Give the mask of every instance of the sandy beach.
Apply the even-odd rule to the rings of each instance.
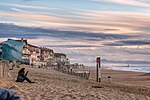
[[[16,83],[15,80],[19,68],[14,69],[16,70],[11,70],[10,72],[14,79],[10,79],[9,81],[5,82],[7,84],[7,88],[8,88],[14,91],[19,95],[21,96],[22,100],[150,100],[150,76],[147,74],[138,72],[120,71],[109,70],[103,69],[102,72],[102,82],[100,83],[95,82],[95,69],[91,68],[85,69],[91,71],[90,78],[89,80],[84,79],[79,77],[61,73],[52,69],[48,69],[30,68],[28,67],[26,68],[29,72],[28,77],[35,82],[31,84],[25,81],[26,82],[20,83]],[[113,77],[111,83],[109,83],[107,77],[109,76]]]

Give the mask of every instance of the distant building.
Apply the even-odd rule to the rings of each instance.
[[[25,59],[29,59],[29,63],[35,66],[44,66],[51,65],[52,61],[54,58],[54,54],[53,50],[47,48],[35,46],[35,45],[28,44],[27,41],[23,40],[25,43],[26,44],[23,49],[23,54],[22,58]]]
[[[84,69],[86,67],[82,64],[74,63],[75,64],[71,64],[70,67],[74,69]]]
[[[41,61],[45,62],[47,66],[48,65],[52,65],[52,64],[54,60],[54,54],[53,50],[47,48],[41,47],[43,48],[39,48],[41,49],[41,53],[40,57]]]
[[[32,64],[36,66],[40,65],[40,54],[41,56],[40,52],[40,48],[36,46],[29,44],[28,43],[24,49],[24,52],[26,49],[26,54],[28,55],[30,62],[30,64]]]
[[[22,59],[29,60],[31,55],[30,50],[28,48],[27,42],[24,42],[25,44],[23,48],[22,55]]]
[[[60,63],[58,64],[65,65],[69,65],[70,63],[69,59],[67,58],[66,54],[60,53],[54,53],[54,58],[57,64]]]
[[[41,58],[40,56],[41,60],[42,61],[52,60],[54,58],[54,54],[53,50],[46,48],[43,47],[39,49],[41,49]]]

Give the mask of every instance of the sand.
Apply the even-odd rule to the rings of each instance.
[[[29,83],[25,81],[26,82],[20,83],[16,83],[15,80],[19,68],[14,69],[10,72],[14,78],[15,79],[9,79],[6,84],[7,84],[8,88],[14,91],[19,95],[21,96],[22,100],[150,100],[150,77],[149,75],[145,75],[145,73],[132,72],[122,71],[107,70],[105,69],[102,70],[102,82],[100,83],[95,82],[95,69],[85,69],[91,71],[90,79],[88,80],[79,77],[61,73],[56,71],[52,69],[48,69],[30,68],[26,68],[29,72],[28,77],[33,81],[35,81],[35,83]],[[109,83],[107,78],[109,75],[113,78],[112,79],[111,83]]]

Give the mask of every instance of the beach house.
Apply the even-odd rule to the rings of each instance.
[[[27,39],[22,38],[17,40],[9,39],[7,40],[10,41],[15,41],[15,43],[23,43],[23,45],[20,49],[19,47],[21,55],[20,60],[21,58],[24,62],[22,63],[29,64],[37,65],[40,60],[39,59],[40,53],[39,55],[40,51],[39,47],[29,44],[28,45]]]
[[[41,47],[36,46],[28,43],[27,40],[28,39],[24,39],[22,38],[21,40],[17,40],[15,41],[20,41],[21,43],[21,41],[25,43],[24,47],[23,48],[22,55],[22,59],[30,61],[28,62],[32,67],[34,66],[38,67],[43,66],[47,66],[49,63],[50,65],[54,57],[54,53],[53,50],[47,48]]]
[[[59,53],[54,53],[55,64],[59,65],[57,64],[62,65],[66,65],[66,66],[70,64],[70,62],[66,55],[67,54]]]
[[[45,65],[52,65],[52,64],[54,61],[54,51],[51,49],[43,47],[41,47],[40,50],[41,53],[40,58],[41,62],[44,62]]]
[[[69,66],[70,64],[70,62],[66,55],[67,54],[59,53],[53,53],[55,52],[51,49],[43,47],[39,47],[28,43],[27,39],[24,39],[22,38],[18,40],[10,39],[8,39],[8,40],[1,43],[0,46],[0,59],[6,59],[4,60],[15,61],[13,60],[26,64],[28,64],[33,67],[35,66],[38,67],[44,66],[48,66],[59,65],[57,64],[64,66]]]
[[[30,64],[38,67],[39,65],[40,67],[40,58],[41,52],[40,51],[40,47],[29,44],[26,45],[27,48],[26,53],[29,54],[29,62]],[[24,48],[24,50],[25,50],[25,49]]]
[[[53,50],[47,48],[43,48],[33,45],[29,44],[26,39],[20,38],[22,39],[16,40],[12,39],[8,39],[8,40],[1,43],[0,46],[0,59],[6,59],[4,60],[14,61],[14,60],[22,63],[29,64],[36,66],[39,66],[43,64],[43,65],[47,65],[48,63],[51,64],[51,63],[54,58],[54,54]]]

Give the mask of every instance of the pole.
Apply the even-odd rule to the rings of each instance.
[[[99,84],[101,81],[101,58],[99,58]]]
[[[96,82],[98,82],[98,63],[96,61]]]
[[[102,58],[98,57],[96,59],[96,81],[100,83],[101,81],[101,59]]]

